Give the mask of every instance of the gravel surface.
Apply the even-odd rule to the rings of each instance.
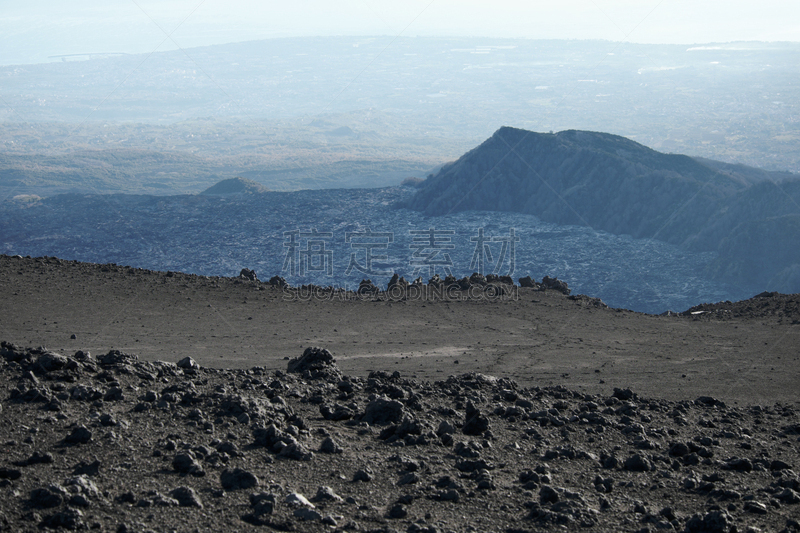
[[[774,397],[796,399],[757,405],[733,386],[723,395],[710,392],[677,398],[632,386],[623,372],[606,371],[599,391],[569,385],[513,380],[500,364],[492,375],[447,360],[447,374],[436,379],[420,378],[418,367],[388,364],[394,359],[373,356],[368,364],[384,368],[371,371],[351,364],[369,357],[342,358],[323,348],[280,348],[267,365],[228,369],[211,367],[193,356],[165,349],[163,359],[128,349],[94,348],[48,349],[5,337],[0,354],[0,531],[82,530],[107,531],[283,531],[516,532],[549,530],[731,532],[800,530],[800,419],[795,388],[775,386]],[[640,335],[655,335],[662,323],[662,345],[715,331],[713,342],[748,342],[749,331],[780,332],[789,344],[777,352],[792,380],[796,297],[764,294],[751,301],[696,308],[678,316],[656,317],[609,309],[589,298],[572,299],[555,291],[522,293],[539,304],[506,302],[477,318],[502,328],[510,324],[507,315],[544,310],[584,328],[605,322],[611,336],[622,327],[639,328]],[[175,303],[174,278],[187,287],[216,285],[229,298],[258,295],[289,318],[278,298],[282,291],[257,282],[187,277],[92,265],[6,258],[0,267],[22,261],[45,266],[50,280],[60,279],[61,299],[52,296],[53,287],[4,283],[3,331],[33,336],[16,325],[45,318],[60,305],[96,299],[102,306],[111,291],[137,291],[152,302],[161,293],[164,306]],[[408,308],[420,302],[358,301],[351,309],[395,309],[400,320],[409,320]],[[439,312],[455,308],[464,320],[482,308],[464,302],[437,302]],[[134,317],[145,320],[138,303],[125,308],[129,331]],[[180,324],[184,338],[204,332],[188,319]],[[434,377],[441,361],[419,357]],[[333,301],[322,301],[314,312],[338,311]],[[100,329],[116,320],[106,309],[106,320],[84,326]],[[27,294],[31,306],[16,305],[14,292]],[[19,279],[36,279],[28,268],[20,268]],[[684,336],[672,340],[663,332],[682,330]],[[655,358],[647,364],[656,369],[669,363]],[[72,314],[75,325],[88,315]],[[164,320],[162,331],[177,323]]]

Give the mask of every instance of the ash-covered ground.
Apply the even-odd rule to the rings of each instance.
[[[522,532],[543,530],[732,532],[800,531],[800,419],[797,400],[799,296],[764,293],[744,301],[699,305],[677,315],[655,316],[605,307],[599,300],[536,287],[514,288],[515,298],[491,299],[457,293],[445,300],[391,298],[384,291],[353,299],[298,297],[298,291],[255,280],[196,276],[40,258],[0,257],[0,465],[0,531],[84,530],[103,531],[270,531]]]
[[[2,464],[0,528],[9,532],[54,529],[106,531],[485,531],[516,532],[552,529],[599,531],[800,531],[799,414],[791,406],[732,407],[709,396],[679,402],[640,397],[630,389],[617,389],[609,396],[587,394],[560,387],[521,387],[512,380],[472,372],[434,382],[407,379],[401,373],[373,372],[366,376],[345,376],[328,350],[311,348],[287,363],[286,371],[205,369],[188,357],[178,362],[148,362],[115,349],[96,357],[88,353],[61,354],[2,343]]]

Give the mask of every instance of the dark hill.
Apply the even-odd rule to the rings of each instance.
[[[602,133],[570,130],[553,134],[542,134],[503,126],[485,142],[427,180],[407,206],[433,216],[463,210],[496,210],[521,212],[535,215],[549,222],[584,225],[617,234],[629,234],[635,237],[656,237],[679,245],[709,219],[717,203],[751,184],[741,176],[724,175],[688,156],[660,153],[623,137]]]
[[[200,193],[204,195],[220,195],[243,194],[251,194],[269,191],[266,187],[254,181],[240,177],[236,177],[221,181]]]
[[[714,273],[726,281],[795,293],[800,290],[800,279],[790,272],[797,272],[798,254],[785,249],[787,243],[800,242],[798,227],[788,217],[800,214],[800,179],[789,173],[769,172],[740,165],[733,165],[676,154],[663,154],[620,136],[604,133],[570,130],[548,135],[504,126],[482,144],[446,166],[419,186],[419,191],[402,205],[429,215],[440,215],[463,210],[487,210],[520,212],[534,215],[548,222],[583,225],[616,234],[628,234],[637,238],[653,238],[701,251],[720,251],[720,257]],[[773,242],[765,242],[760,232],[769,228]]]

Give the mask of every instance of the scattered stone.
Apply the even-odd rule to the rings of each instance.
[[[362,279],[356,292],[361,295],[374,295],[378,293],[380,289],[376,286],[373,283],[370,279]]]
[[[780,460],[772,460],[769,467],[770,471],[779,471],[788,470],[793,467],[789,464]]]
[[[125,398],[122,389],[118,387],[110,387],[107,391],[103,398],[103,400],[107,402],[118,401],[123,401]]]
[[[768,512],[766,505],[760,502],[754,501],[749,501],[744,504],[743,510],[755,514],[762,515],[766,515]]]
[[[258,278],[255,271],[250,269],[244,268],[240,270],[239,278],[240,278],[252,281],[258,281]]]
[[[343,449],[334,441],[332,437],[328,436],[321,443],[319,451],[323,453],[330,454],[335,454],[342,453]]]
[[[341,497],[334,492],[330,487],[326,486],[320,486],[316,494],[311,501],[316,502],[332,502],[336,503],[344,501]]]
[[[274,287],[281,287],[279,288],[287,287],[288,285],[287,281],[283,277],[275,275],[275,276],[271,277],[269,281],[269,284]]]
[[[180,453],[175,455],[172,462],[172,467],[178,472],[184,474],[190,474],[197,477],[204,476],[205,473],[202,467],[196,460],[195,456],[190,450],[185,453]]]
[[[398,503],[391,507],[387,515],[389,518],[396,519],[400,519],[405,518],[408,514],[408,512],[404,505]]]
[[[69,359],[63,355],[52,352],[48,352],[38,357],[37,365],[40,370],[45,373],[62,369],[66,367],[69,361]]]
[[[68,508],[64,510],[48,516],[40,522],[39,526],[43,528],[75,530],[80,529],[85,529],[85,525],[83,521],[83,514],[79,509]]]
[[[304,379],[334,381],[339,382],[343,376],[329,350],[316,347],[308,347],[304,352],[302,356],[289,360],[287,367],[287,372],[292,373],[301,374]]]
[[[370,472],[366,469],[360,469],[353,475],[353,482],[368,482],[372,481],[372,476]]]
[[[294,492],[289,494],[285,497],[284,502],[288,505],[294,507],[298,507],[302,506],[310,508],[315,508],[314,504],[312,503],[302,495],[298,493]]]
[[[313,453],[309,451],[297,441],[293,435],[287,432],[280,431],[275,424],[270,424],[268,428],[258,427],[253,430],[254,440],[254,444],[268,448],[280,457],[289,459],[306,461],[313,459]]]
[[[320,405],[320,414],[327,420],[337,421],[350,420],[356,416],[356,412],[352,409],[346,406],[337,403],[332,406],[327,403]]]
[[[447,435],[451,435],[456,432],[456,428],[447,421],[443,419],[440,423],[436,431],[437,436],[441,438]]]
[[[363,415],[360,420],[369,424],[380,425],[384,425],[392,423],[398,423],[408,416],[404,406],[400,401],[390,399],[386,397],[379,397],[369,402]]]
[[[730,470],[742,472],[751,472],[753,469],[753,465],[751,461],[745,458],[732,458],[723,464],[722,467],[727,470]]]
[[[229,469],[225,468],[220,475],[220,480],[222,487],[226,490],[235,490],[246,489],[256,487],[259,485],[259,479],[252,473],[246,470],[239,468]]]
[[[94,387],[83,385],[76,385],[71,392],[71,397],[73,400],[91,402],[103,398],[104,394],[98,389]]]
[[[616,398],[623,401],[627,401],[635,398],[636,396],[634,392],[630,389],[620,389],[615,387],[612,397]]]
[[[679,442],[677,443],[672,443],[669,448],[669,455],[673,457],[683,457],[691,453],[688,447],[685,443]]]
[[[564,294],[569,295],[571,291],[568,287],[567,283],[556,278],[550,278],[549,276],[545,276],[541,282],[541,286],[547,289],[555,290]]]
[[[776,495],[776,498],[780,501],[787,504],[795,504],[800,503],[800,494],[792,489],[790,488],[785,488],[783,491]]]
[[[480,411],[474,406],[472,402],[468,402],[466,409],[466,419],[461,431],[467,435],[480,435],[489,429],[489,420],[485,416],[481,415]]]
[[[614,484],[614,479],[609,477],[608,478],[604,478],[599,475],[595,477],[594,484],[596,490],[601,493],[612,493]]]
[[[710,396],[701,396],[695,400],[695,404],[707,407],[717,407],[724,408],[725,406],[724,402],[718,400]]]
[[[79,426],[73,430],[63,441],[67,444],[85,444],[91,441],[92,437],[92,433],[89,429],[84,426]]]
[[[184,369],[192,369],[196,370],[200,368],[199,364],[194,360],[190,357],[187,356],[180,360],[177,364],[178,367]]]
[[[130,491],[128,491],[117,496],[114,500],[118,503],[132,503],[136,502],[136,498],[134,494]]]
[[[269,525],[276,526],[270,518],[274,511],[274,507],[276,503],[276,499],[274,495],[270,493],[262,492],[251,494],[249,498],[250,504],[253,509],[251,513],[242,517],[242,519],[255,525]]]
[[[74,477],[73,477],[66,480],[64,486],[68,492],[74,495],[81,495],[87,498],[100,498],[101,496],[100,492],[94,482],[85,475],[79,475]]]
[[[177,500],[181,507],[192,507],[203,508],[203,504],[193,488],[182,486],[171,491],[170,495]]]
[[[5,343],[0,364],[9,401],[2,413],[8,431],[0,444],[5,460],[0,467],[0,489],[6,497],[0,519],[0,530],[114,530],[124,518],[127,532],[166,528],[155,516],[176,514],[190,527],[206,513],[231,518],[230,513],[265,530],[409,531],[422,532],[464,529],[451,517],[472,517],[478,508],[491,520],[506,521],[503,531],[568,530],[682,531],[688,533],[799,529],[790,519],[800,504],[800,480],[791,466],[797,463],[798,412],[789,406],[728,407],[710,396],[682,402],[638,398],[630,389],[616,389],[610,398],[556,386],[520,388],[510,380],[470,373],[431,383],[376,370],[366,379],[353,377],[310,380],[302,373],[273,372],[261,367],[232,371],[179,372],[181,366],[150,363],[113,354],[102,370],[92,361],[66,357],[66,363],[45,349],[11,361]],[[186,485],[162,495],[141,480],[152,473],[168,485],[171,479]],[[328,455],[309,464],[265,466],[281,458],[308,459],[320,440],[319,451]],[[276,498],[315,479],[318,489],[310,502],[298,494]],[[166,475],[164,468],[201,477],[206,468],[218,473],[220,482]],[[127,420],[114,419],[140,403],[149,406]],[[53,445],[64,434],[63,444],[82,444],[82,429],[92,434],[81,448]],[[358,469],[351,478],[371,485],[342,484],[359,464],[373,467]],[[752,450],[752,459],[726,458],[743,449]],[[249,506],[242,507],[242,488],[252,492]],[[53,453],[30,452],[33,442]],[[472,275],[470,288],[485,283]],[[61,411],[48,412],[56,399]]]
[[[299,461],[310,461],[313,457],[313,453],[304,448],[299,442],[293,442],[281,449],[276,456]]]
[[[66,491],[62,487],[55,485],[51,485],[50,487],[34,489],[31,493],[30,500],[32,506],[40,508],[49,508],[56,507],[62,504],[66,495]]]
[[[458,502],[460,498],[460,495],[458,491],[454,489],[447,490],[443,490],[437,493],[435,499],[442,501]]]
[[[322,515],[314,509],[303,507],[293,511],[293,516],[301,520],[306,521],[314,521],[322,519]]]
[[[124,353],[118,350],[111,350],[107,353],[99,356],[97,358],[98,363],[104,366],[121,365],[132,365],[138,362],[138,356]]]
[[[638,472],[647,472],[653,470],[654,468],[653,464],[645,455],[636,454],[632,456],[627,458],[624,463],[624,467],[626,470]]]
[[[163,495],[155,491],[152,495],[153,496],[152,501],[140,506],[149,506],[149,504],[161,507],[176,507],[180,506],[180,502],[175,498],[169,496]],[[141,500],[137,505],[138,506],[143,503]]]
[[[402,486],[404,485],[417,483],[420,479],[418,475],[413,472],[409,472],[401,477],[397,482],[397,486]]]

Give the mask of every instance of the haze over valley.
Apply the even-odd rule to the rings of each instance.
[[[550,531],[725,533],[800,532],[800,117],[800,5],[791,0],[593,0],[589,2],[434,0],[298,0],[294,2],[195,0],[37,0],[0,9],[0,478],[0,531],[264,531],[401,533],[528,533]]]
[[[796,64],[800,64],[800,44],[753,42],[695,46],[633,43],[446,37],[364,37],[273,39],[137,55],[67,57],[61,62],[2,66],[4,123],[0,135],[0,192],[3,196],[0,248],[6,254],[43,255],[214,275],[231,275],[246,267],[257,269],[262,276],[283,275],[293,283],[354,284],[361,273],[339,264],[329,276],[307,271],[304,278],[284,268],[283,232],[371,227],[395,235],[395,255],[381,271],[411,276],[406,241],[410,227],[443,227],[468,238],[482,225],[520,234],[515,275],[558,276],[575,288],[621,307],[651,312],[686,308],[705,300],[739,299],[763,290],[800,291],[800,269],[796,251],[798,143]],[[249,199],[237,194],[221,201],[232,207],[230,216],[206,205],[213,200],[181,196],[160,200],[158,196],[195,194],[236,175],[272,191],[395,187],[408,178],[426,179],[414,195],[410,189],[283,196],[262,192]],[[554,146],[526,147],[563,129],[580,131],[566,152]],[[518,147],[519,135],[491,149],[483,142],[501,133],[519,131],[527,140]],[[323,200],[337,197],[351,206],[340,214]],[[340,241],[337,262],[347,262],[349,247]],[[464,256],[456,273],[466,276],[472,262]],[[453,212],[478,209],[475,223]],[[600,149],[595,139],[619,139]],[[449,200],[438,197],[447,178]],[[459,254],[471,254],[469,240]]]

